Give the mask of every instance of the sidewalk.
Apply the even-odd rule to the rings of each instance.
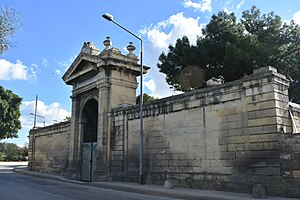
[[[84,185],[88,185],[103,188],[135,193],[151,195],[182,199],[193,200],[251,200],[255,199],[249,194],[218,191],[192,189],[184,188],[164,189],[163,186],[155,185],[141,185],[137,183],[119,182],[86,182],[71,180],[65,178],[61,176],[50,174],[41,173],[30,171],[26,168],[15,168],[14,171],[21,174],[33,176],[46,179],[57,180],[72,183]],[[289,200],[296,200],[296,199],[289,198],[271,197],[267,197],[264,199],[276,200],[280,200],[284,199]]]

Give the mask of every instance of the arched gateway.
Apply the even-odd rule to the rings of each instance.
[[[124,56],[117,48],[111,48],[111,42],[109,36],[104,42],[105,48],[101,53],[91,42],[85,42],[80,53],[63,76],[65,83],[72,86],[72,109],[69,154],[68,168],[65,174],[66,178],[85,180],[85,181],[104,180],[109,179],[109,160],[110,146],[109,113],[110,109],[123,104],[135,104],[137,83],[136,77],[140,75],[140,66],[138,63],[138,59],[133,53],[132,42],[126,49],[130,52]],[[149,68],[144,66],[144,74]]]
[[[83,110],[81,116],[82,129],[82,133],[83,135],[81,161],[82,159],[81,172],[81,179],[85,181],[91,181],[93,176],[93,173],[96,168],[97,164],[96,160],[97,156],[97,135],[98,113],[98,103],[95,99],[91,99],[84,105]]]

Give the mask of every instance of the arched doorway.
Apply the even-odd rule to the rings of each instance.
[[[92,179],[93,173],[96,167],[97,149],[96,151],[97,143],[97,136],[98,114],[98,102],[94,99],[90,99],[84,106],[81,118],[82,124],[83,141],[82,146],[82,158],[81,179],[84,181],[92,181]]]

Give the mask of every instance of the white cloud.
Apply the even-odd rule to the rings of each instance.
[[[222,10],[227,13],[228,13],[228,14],[232,12],[233,11],[231,11],[227,8],[226,7]]]
[[[61,70],[57,69],[55,70],[56,74],[60,76],[61,74]]]
[[[66,60],[58,61],[56,62],[60,65],[61,69],[62,67],[64,72],[65,71],[68,69],[75,59],[77,55],[73,55],[75,56],[72,56],[68,59]]]
[[[32,64],[31,68],[29,68],[23,64],[20,60],[17,60],[16,63],[13,63],[4,59],[0,59],[0,80],[35,80],[36,78],[36,70],[37,66],[34,64]]]
[[[151,95],[155,97],[160,98],[177,94],[179,92],[175,92],[169,89],[169,85],[165,82],[165,75],[158,71],[156,65],[158,61],[158,58],[162,51],[167,52],[170,44],[174,45],[177,39],[186,36],[189,38],[191,44],[196,44],[197,36],[201,36],[202,32],[203,25],[199,24],[200,18],[190,18],[184,17],[183,13],[179,13],[169,17],[169,19],[159,22],[156,24],[139,31],[147,38],[147,42],[145,42],[145,57],[144,59],[147,66],[148,64],[151,68],[145,76],[144,75],[145,80],[144,85],[151,91]]]
[[[148,40],[155,48],[159,48],[163,49],[167,48],[170,44],[174,43],[178,38],[182,38],[184,35],[188,37],[191,43],[196,43],[197,36],[201,35],[203,26],[199,24],[199,17],[195,18],[188,18],[184,17],[182,12],[175,15],[173,15],[168,19],[164,21],[160,22],[153,26],[153,25],[140,31],[142,34],[146,35]],[[171,29],[168,33],[166,30],[171,28]]]
[[[70,116],[71,114],[59,104],[60,103],[55,102],[49,105],[47,105],[42,101],[38,100],[37,107],[37,115],[41,116],[43,117],[37,117],[36,124],[37,127],[41,127],[43,126],[44,118],[45,120],[45,126],[50,125],[54,123],[55,122],[59,122],[64,120],[66,116]],[[29,129],[33,127],[34,120],[34,116],[30,113],[34,113],[35,107],[35,101],[25,101],[24,103],[23,101],[20,109],[21,111],[21,119],[22,128]]]
[[[185,8],[191,7],[197,10],[201,10],[199,11],[203,12],[207,11],[211,12],[212,10],[211,4],[211,0],[204,0],[197,2],[199,3],[193,2],[190,0],[184,0],[183,4]]]
[[[242,0],[236,7],[237,9],[241,9],[239,8],[244,4],[245,0]]]
[[[46,58],[43,58],[42,61],[42,65],[46,67],[48,66],[48,62]]]
[[[295,22],[295,23],[300,24],[300,10],[298,11],[295,13],[294,12],[293,19]]]
[[[154,80],[152,79],[151,79],[147,81],[143,81],[144,86],[148,88],[149,89],[151,93],[155,92],[156,88],[156,85]]]

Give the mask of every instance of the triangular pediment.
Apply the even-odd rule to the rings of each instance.
[[[62,78],[64,81],[66,83],[70,85],[78,79],[84,76],[87,76],[87,74],[92,74],[96,73],[97,69],[97,63],[101,62],[101,59],[97,56],[84,53],[81,52],[76,58],[71,65]]]

